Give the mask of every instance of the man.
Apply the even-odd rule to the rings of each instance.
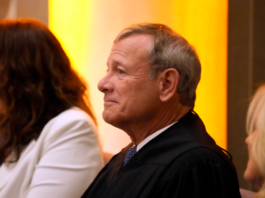
[[[105,94],[103,117],[106,122],[125,131],[130,137],[133,142],[111,159],[98,175],[94,181],[81,198],[118,198],[122,197],[129,198],[169,198],[173,197],[182,198],[213,198],[220,197],[225,198],[234,197],[240,197],[239,188],[236,171],[231,161],[227,156],[207,133],[202,122],[193,109],[196,96],[195,91],[200,78],[200,63],[195,51],[183,37],[174,32],[168,27],[162,24],[137,24],[123,30],[116,38],[107,62],[108,68],[107,73],[98,85],[99,90]]]

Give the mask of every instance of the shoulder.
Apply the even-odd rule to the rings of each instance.
[[[81,137],[81,133],[83,135],[90,135],[97,136],[97,129],[94,122],[90,116],[85,112],[77,107],[74,107],[64,111],[52,119],[46,124],[41,133],[40,139],[44,138],[45,139],[49,141],[52,140],[59,138],[60,136],[77,137]]]
[[[166,170],[162,177],[156,185],[156,189],[157,197],[169,197],[167,196],[161,196],[165,194],[168,195],[172,194],[176,194],[176,197],[223,197],[239,197],[239,186],[236,173],[233,169],[233,166],[231,162],[227,161],[225,154],[223,156],[217,152],[209,148],[201,147],[197,147],[186,152],[179,156],[166,167]]]
[[[234,166],[232,162],[226,154],[222,153],[222,151],[218,152],[206,147],[198,147],[190,150],[184,153],[175,159],[172,163],[168,165],[166,173],[164,179],[167,179],[175,177],[179,178],[181,174],[183,177],[196,178],[202,181],[202,179],[206,181],[211,181],[214,177],[219,178],[226,178],[226,180],[231,180],[237,183],[237,174]]]
[[[94,123],[89,115],[85,112],[77,107],[73,107],[71,108],[66,110],[62,112],[51,120],[50,122],[61,121],[65,122],[64,123],[68,122],[79,121],[86,121],[90,122],[94,124]]]
[[[56,125],[59,126],[68,126],[72,124],[83,123],[88,123],[91,127],[95,129],[96,127],[94,122],[90,116],[87,113],[80,109],[76,107],[74,107],[64,111],[52,119],[47,123],[45,127],[48,126]]]
[[[232,163],[231,161],[226,154],[222,153],[222,151],[216,151],[207,147],[198,147],[189,150],[185,152],[173,161],[176,163],[172,163],[179,167],[187,166],[191,166],[195,164],[200,164],[202,163],[206,165],[209,164],[221,164],[226,165]]]

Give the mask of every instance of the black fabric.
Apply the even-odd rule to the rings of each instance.
[[[195,112],[190,112],[164,132],[149,142],[132,157],[125,167],[122,166],[125,155],[132,144],[129,145],[111,159],[109,163],[104,167],[81,198],[176,198],[240,198],[239,187],[236,170],[228,156],[217,146],[212,138],[208,135],[202,122]]]

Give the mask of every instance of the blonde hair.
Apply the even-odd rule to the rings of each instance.
[[[252,154],[257,163],[258,166],[262,177],[265,178],[265,147],[264,149],[265,141],[265,85],[261,85],[257,90],[250,104],[247,115],[247,120],[246,127],[248,135],[252,134],[253,132],[258,131],[257,137],[255,139],[252,146]],[[264,181],[260,190],[256,195],[255,198],[258,198],[265,197],[265,184]]]

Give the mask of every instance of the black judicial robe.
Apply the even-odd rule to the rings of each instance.
[[[236,170],[229,157],[217,146],[212,138],[208,135],[202,122],[196,113],[192,111],[188,113],[175,124],[149,142],[137,152],[124,168],[122,166],[126,153],[132,144],[129,145],[111,159],[109,163],[104,167],[90,186],[83,195],[82,198],[176,198],[240,198],[239,187]]]

